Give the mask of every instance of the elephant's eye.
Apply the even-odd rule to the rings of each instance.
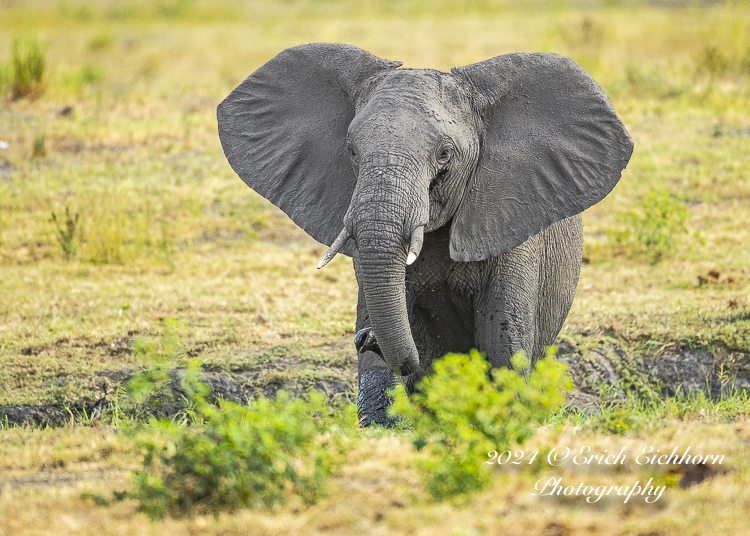
[[[355,165],[358,165],[358,156],[356,150],[353,145],[348,145],[347,149],[351,160]]]
[[[439,165],[444,166],[449,163],[453,153],[453,148],[449,145],[445,145],[438,151],[437,156],[437,161]]]

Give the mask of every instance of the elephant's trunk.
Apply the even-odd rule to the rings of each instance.
[[[389,368],[397,375],[409,375],[419,368],[419,356],[412,336],[408,319],[405,288],[405,273],[407,254],[406,245],[403,241],[401,229],[388,229],[381,223],[372,225],[372,229],[368,229],[366,225],[360,225],[357,234],[358,259],[360,283],[363,287],[369,318],[380,348]]]
[[[368,314],[378,345],[389,368],[397,375],[408,375],[419,369],[419,357],[408,320],[405,281],[407,259],[412,262],[419,254],[423,238],[423,226],[427,223],[429,211],[428,179],[422,170],[409,159],[392,152],[364,159],[350,210],[345,220],[357,247],[357,275],[359,284],[363,290]],[[410,247],[412,255],[408,258]]]

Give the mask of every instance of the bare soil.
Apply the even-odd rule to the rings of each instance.
[[[635,392],[641,389],[668,396],[703,393],[715,400],[731,390],[750,388],[750,355],[741,351],[672,345],[652,357],[634,356],[613,341],[604,341],[593,347],[581,348],[558,340],[559,360],[567,364],[577,391],[569,394],[569,406],[588,412],[596,412],[603,402],[626,401],[628,391]],[[310,360],[291,352],[285,356],[284,348],[275,347],[263,352],[274,357],[226,370],[206,364],[200,377],[210,389],[209,399],[213,402],[223,399],[242,404],[258,396],[273,397],[282,388],[293,396],[300,396],[312,388],[332,398],[354,398],[357,384],[356,361],[354,354],[347,363],[315,363],[323,374],[316,376],[297,373],[300,368],[310,367]],[[92,384],[101,383],[102,397],[71,406],[45,405],[0,407],[0,420],[11,426],[57,426],[96,415],[109,405],[113,393],[141,369],[127,367],[120,369],[95,372],[88,380]],[[132,353],[126,339],[109,342],[100,341],[87,344],[86,348],[111,353]],[[26,348],[23,355],[65,351],[68,341],[58,341],[49,348]],[[153,412],[165,416],[173,415],[182,408],[178,401]],[[182,394],[176,380],[170,385],[176,395]],[[335,374],[325,375],[332,368],[337,368]],[[176,378],[178,370],[173,368],[171,375]]]

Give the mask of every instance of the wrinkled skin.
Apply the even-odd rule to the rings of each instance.
[[[479,141],[479,120],[473,113],[469,98],[449,75],[430,71],[395,71],[379,82],[349,127],[348,146],[358,179],[350,208],[344,219],[345,227],[357,246],[354,268],[360,289],[356,331],[371,327],[376,334],[377,350],[358,352],[360,385],[358,403],[364,424],[391,424],[386,414],[388,402],[382,391],[396,385],[393,369],[406,374],[403,378],[409,391],[431,368],[433,361],[449,352],[466,352],[474,347],[485,353],[493,367],[508,366],[511,355],[523,348],[535,360],[557,335],[569,310],[578,280],[582,253],[581,220],[575,216],[551,226],[509,253],[478,262],[454,262],[449,255],[449,221],[455,212],[477,160]],[[406,252],[413,230],[423,225],[426,231],[423,249],[413,265],[405,266]],[[414,344],[419,366],[413,371],[400,359],[389,368],[385,356],[391,345],[393,355]],[[551,274],[540,283],[539,271]]]
[[[406,270],[406,298],[409,322],[420,358],[420,370],[403,378],[409,392],[422,376],[430,371],[433,361],[450,352],[466,352],[474,347],[485,353],[492,367],[508,367],[513,354],[522,349],[535,360],[551,345],[562,326],[573,300],[579,275],[582,251],[582,225],[580,216],[574,216],[551,226],[508,253],[480,262],[463,263],[452,261],[447,254],[449,237],[447,226],[426,235],[423,250],[416,262]],[[360,385],[358,401],[364,424],[393,424],[385,412],[389,403],[383,391],[396,385],[396,377],[376,351],[358,353]],[[368,309],[360,286],[356,330],[361,330],[371,326]],[[355,272],[360,280],[359,262],[355,257]]]
[[[407,375],[415,373],[422,361],[407,321],[408,307],[404,286],[407,251],[413,233],[420,228],[427,234],[446,225],[455,212],[477,159],[478,149],[478,120],[473,113],[469,98],[451,77],[433,71],[395,71],[385,76],[372,91],[349,127],[348,144],[354,170],[358,177],[351,204],[342,222],[357,246],[355,269],[369,318],[388,366],[397,372]]]
[[[332,247],[325,262],[337,251],[352,255],[359,288],[356,343],[359,362],[359,409],[363,425],[390,425],[384,392],[401,377],[410,391],[443,354],[479,348],[493,367],[508,367],[512,355],[522,349],[534,362],[555,339],[572,304],[579,275],[582,251],[581,211],[605,196],[617,181],[632,152],[632,142],[599,87],[573,61],[550,54],[507,55],[445,73],[429,70],[397,69],[398,65],[345,45],[316,44],[286,50],[249,77],[218,107],[219,131],[229,161],[245,182],[282,208],[310,234]]]

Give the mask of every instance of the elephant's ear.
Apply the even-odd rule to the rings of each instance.
[[[571,59],[547,53],[505,55],[453,70],[453,74],[467,80],[472,87],[483,123],[482,144],[478,163],[452,224],[450,247],[451,258],[458,261],[478,261],[510,251],[553,223],[581,212],[604,198],[615,186],[632,153],[633,142],[599,85]]]
[[[343,228],[343,219],[350,202],[356,179],[348,156],[346,140],[347,128],[355,114],[354,101],[363,83],[380,72],[397,68],[401,64],[378,58],[363,50],[348,45],[317,43],[290,48],[277,55],[244,80],[217,108],[219,134],[225,154],[232,167],[245,183],[280,208],[313,238],[330,246]]]

